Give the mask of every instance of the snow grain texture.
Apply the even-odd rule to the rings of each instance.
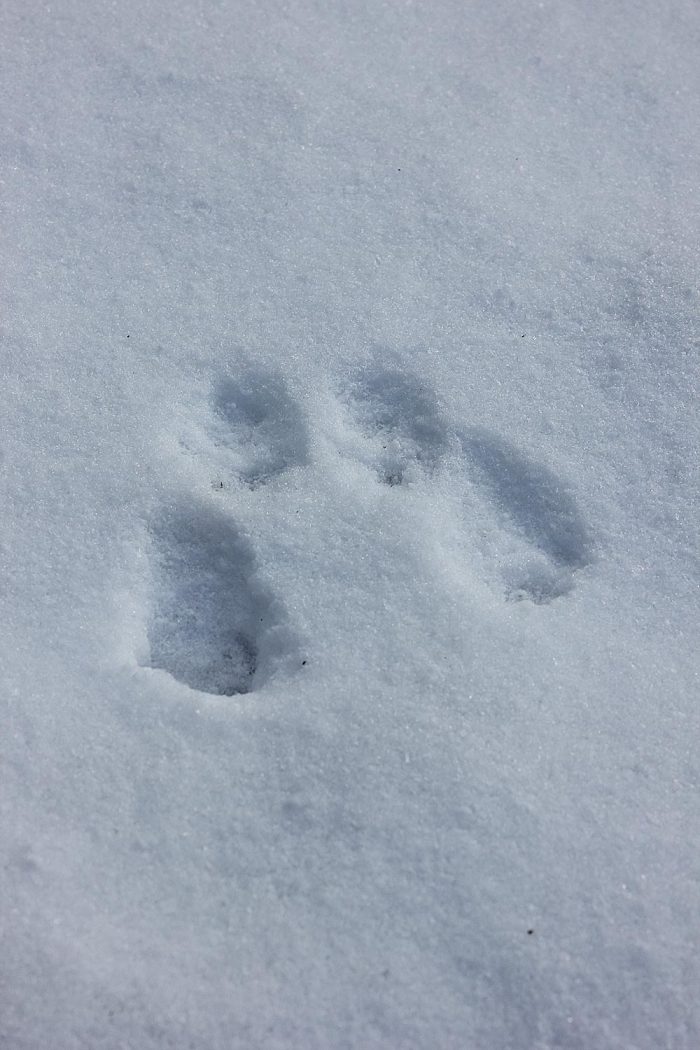
[[[471,4],[213,3],[208,0],[47,4],[9,0],[0,11],[3,217],[0,650],[3,764],[0,887],[4,909],[0,1043],[13,1049],[176,1050],[463,1050],[696,1050],[700,1046],[698,747],[698,318],[700,9],[694,0]]]

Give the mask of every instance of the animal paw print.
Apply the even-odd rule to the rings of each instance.
[[[195,504],[163,515],[152,522],[152,601],[148,626],[151,667],[168,671],[174,678],[195,690],[225,696],[249,692],[252,688],[266,634],[275,623],[274,598],[256,584],[254,553],[230,521]]]
[[[475,489],[495,507],[503,529],[524,547],[524,553],[501,571],[508,600],[529,600],[537,604],[545,604],[573,589],[575,573],[591,563],[593,556],[592,538],[573,497],[560,478],[544,465],[536,463],[499,436],[485,429],[473,428],[462,433],[461,442]]]
[[[431,392],[415,377],[404,372],[379,369],[364,374],[347,393],[345,399],[347,410],[362,439],[356,446],[357,454],[373,472],[379,482],[391,487],[407,485],[425,475],[432,475],[439,465],[447,445],[447,429]]]
[[[219,459],[227,461],[230,472],[242,483],[253,490],[262,486],[293,467],[307,463],[309,453],[308,436],[302,413],[281,376],[258,369],[249,369],[237,378],[224,378],[216,383],[211,400],[212,408],[210,427],[211,441],[225,454]]]
[[[180,436],[180,447],[185,454],[194,458],[199,470],[205,470],[210,474],[213,488],[225,489],[234,484],[253,490],[266,486],[289,470],[307,464],[309,455],[308,432],[302,412],[282,376],[258,367],[246,366],[236,375],[223,375],[213,381],[205,400]]]

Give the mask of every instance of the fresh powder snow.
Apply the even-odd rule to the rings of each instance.
[[[5,0],[0,17],[1,345],[0,720],[0,1047],[15,1050],[693,1050],[700,1047],[700,839],[699,540],[700,8],[695,0],[119,0]]]

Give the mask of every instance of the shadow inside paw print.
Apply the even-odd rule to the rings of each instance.
[[[366,372],[354,386],[348,398],[348,405],[359,430],[372,443],[371,464],[380,482],[392,487],[406,484],[417,478],[421,472],[430,473],[436,469],[447,447],[447,428],[441,417],[434,395],[414,376],[395,370],[375,370]]]
[[[573,574],[593,561],[593,544],[591,536],[574,499],[562,481],[548,468],[531,460],[505,440],[485,429],[473,428],[462,434],[462,446],[469,462],[476,482],[538,555],[519,568],[511,566],[504,573],[507,595],[512,601],[527,598],[537,604],[544,604],[570,591],[573,586]]]
[[[232,470],[241,482],[253,489],[264,485],[293,466],[308,462],[309,444],[307,429],[301,408],[290,393],[282,377],[258,368],[249,368],[235,378],[227,377],[217,381],[212,396],[214,426],[212,435],[217,446],[230,452]]]
[[[167,671],[176,679],[197,691],[226,696],[250,692],[257,686],[261,647],[279,619],[279,606],[255,582],[255,561],[251,549],[229,521],[196,507],[189,507],[160,517],[152,523],[152,599],[148,627],[151,667]]]

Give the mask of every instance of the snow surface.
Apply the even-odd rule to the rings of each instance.
[[[700,6],[693,0],[430,0],[122,0],[118,3],[6,1],[0,23],[2,222],[2,708],[0,1045],[9,1050],[250,1049],[695,1050],[700,1046],[700,708],[698,690],[698,247],[700,232]]]

